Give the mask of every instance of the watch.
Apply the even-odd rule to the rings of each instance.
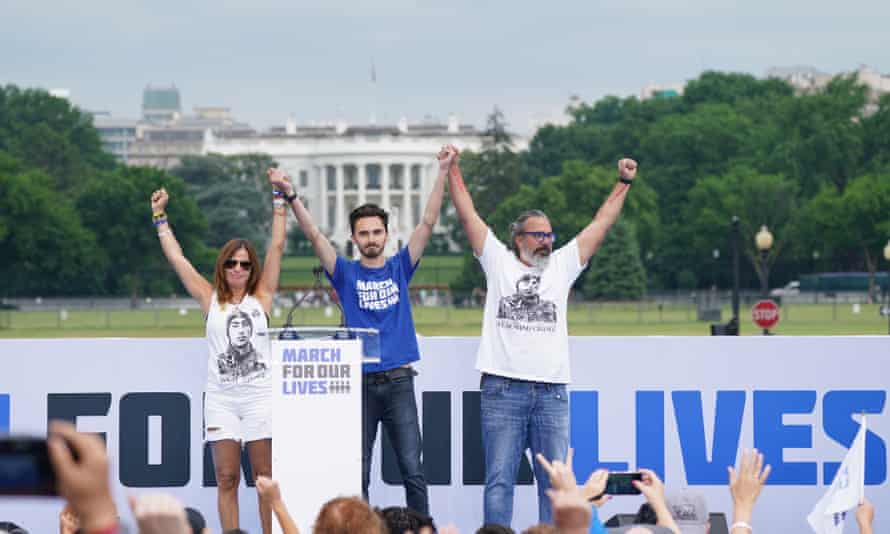
[[[284,199],[288,204],[292,203],[294,199],[296,199],[298,195],[295,191],[292,191],[289,195],[287,194],[284,195]]]
[[[632,185],[633,181],[632,179],[628,179],[623,176],[619,176],[619,182],[623,183],[629,186]]]

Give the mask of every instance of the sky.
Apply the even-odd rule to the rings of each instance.
[[[72,102],[85,109],[108,111],[118,118],[139,118],[144,86],[176,84],[186,113],[199,106],[228,106],[235,117],[260,129],[283,124],[289,115],[302,124],[339,120],[365,124],[374,115],[378,123],[393,124],[404,116],[411,122],[457,114],[461,122],[481,127],[495,105],[504,111],[512,130],[526,134],[536,122],[559,117],[573,94],[590,103],[606,95],[636,95],[648,83],[670,84],[694,78],[705,70],[744,72],[762,77],[773,66],[810,65],[828,73],[848,72],[863,64],[890,74],[890,2],[883,0],[829,2],[822,0],[659,0],[474,1],[342,0],[307,1],[301,0],[152,0],[4,0],[0,9],[0,84],[70,90]],[[371,83],[372,64],[377,84]]]

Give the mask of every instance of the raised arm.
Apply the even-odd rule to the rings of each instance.
[[[439,171],[426,205],[422,219],[411,235],[408,244],[408,249],[412,265],[416,265],[423,253],[433,231],[434,226],[438,220],[444,195],[445,181],[453,160],[457,153],[457,149],[452,145],[446,145],[437,156],[439,163]]]
[[[476,211],[471,197],[465,185],[459,165],[459,154],[455,154],[449,173],[449,190],[460,221],[467,235],[475,256],[481,256],[488,230],[487,226]]]
[[[283,200],[276,197],[273,206],[271,234],[266,253],[261,280],[261,289],[257,296],[267,314],[270,312],[279,281],[280,275],[281,262],[285,246],[286,218],[286,207]],[[281,194],[277,190],[275,194]]]
[[[333,274],[336,263],[336,252],[333,246],[327,238],[317,227],[308,211],[297,196],[288,176],[281,169],[271,168],[267,171],[271,184],[285,194],[285,198],[289,203],[301,229],[310,242],[323,267],[329,274]]]
[[[579,253],[580,264],[586,264],[600,246],[608,231],[617,219],[622,209],[632,181],[636,175],[637,164],[634,160],[625,158],[618,162],[619,176],[619,182],[614,187],[611,193],[598,210],[594,218],[576,237]]]
[[[170,195],[162,188],[153,192],[151,199],[151,205],[154,221],[161,246],[164,253],[186,290],[199,304],[204,314],[208,311],[213,290],[211,285],[193,266],[184,255],[180,246],[167,220],[165,209]]]
[[[283,534],[299,534],[299,530],[295,523],[282,499],[278,482],[270,478],[261,475],[256,478],[256,489],[261,498],[267,502],[271,507],[279,523]]]

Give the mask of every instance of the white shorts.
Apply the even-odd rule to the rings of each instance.
[[[232,390],[216,391],[206,391],[204,403],[205,441],[209,442],[230,439],[243,443],[271,438],[271,415],[272,401],[271,390],[245,390],[241,388],[233,388]]]

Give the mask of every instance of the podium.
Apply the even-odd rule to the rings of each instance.
[[[272,472],[280,487],[283,501],[302,532],[311,532],[316,515],[324,503],[337,496],[362,496],[362,362],[379,363],[380,348],[378,332],[373,329],[334,327],[289,327],[268,329],[273,380],[272,423]],[[277,520],[273,518],[273,532],[281,533]]]

